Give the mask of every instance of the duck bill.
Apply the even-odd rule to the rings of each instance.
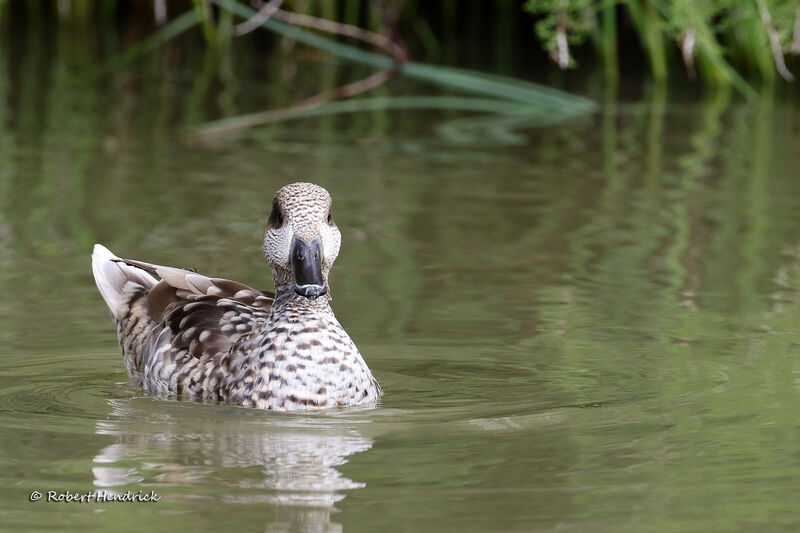
[[[322,276],[322,247],[321,238],[318,236],[308,243],[295,235],[293,241],[290,256],[295,279],[295,293],[310,299],[314,299],[327,293],[327,289]]]

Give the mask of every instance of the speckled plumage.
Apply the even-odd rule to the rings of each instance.
[[[331,199],[326,190],[310,183],[296,183],[284,187],[276,193],[263,248],[272,271],[277,293],[263,292],[233,281],[203,276],[191,271],[117,258],[101,245],[94,246],[93,269],[97,285],[114,317],[125,364],[131,376],[149,391],[164,395],[175,395],[274,410],[299,410],[375,403],[382,391],[355,345],[332,313],[328,296],[308,297],[298,293],[292,261],[293,241],[319,242],[318,254],[313,256],[321,267],[321,282],[328,288],[328,274],[339,250],[341,236],[330,216]],[[162,277],[159,282],[150,273]]]

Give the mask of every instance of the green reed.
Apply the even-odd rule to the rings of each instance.
[[[527,0],[524,8],[536,17],[535,34],[552,57],[566,53],[568,59],[563,66],[576,68],[573,51],[588,37],[597,44],[597,55],[606,63],[605,75],[608,82],[613,84],[619,79],[618,58],[620,41],[628,43],[635,37],[639,49],[648,59],[651,75],[659,83],[675,77],[699,78],[708,86],[730,85],[747,96],[753,96],[752,83],[756,81],[770,84],[780,75],[791,82],[791,74],[780,66],[800,52],[800,5],[793,0]],[[633,35],[621,33],[620,27],[633,27]]]
[[[482,48],[463,36],[475,29],[490,28],[493,41],[488,42],[496,72],[510,72],[515,59],[525,47],[543,47],[553,59],[550,68],[590,69],[594,59],[603,65],[605,83],[613,87],[626,72],[630,56],[645,56],[652,79],[661,84],[671,80],[696,79],[706,87],[731,86],[746,96],[754,96],[756,85],[771,85],[783,78],[789,79],[800,50],[800,4],[795,0],[497,0],[490,5],[442,0],[433,5],[410,0],[386,0],[378,3],[365,0],[333,0],[319,3],[310,0],[285,0],[281,8],[377,31],[400,35],[418,59],[455,64],[459,53],[479,54]],[[14,4],[0,0],[0,34],[8,32],[11,12],[24,10],[26,23],[49,20],[102,29],[119,24],[120,14],[140,21],[153,20],[155,2],[136,2],[125,8],[122,3],[96,0],[30,0]],[[233,44],[233,26],[253,11],[245,0],[194,0],[184,3],[164,2],[168,10],[167,21],[159,24],[161,28],[180,19],[170,30],[198,25],[208,50],[228,50]],[[306,44],[343,57],[340,37],[325,41],[305,39]],[[129,57],[162,45],[179,32],[163,31]],[[352,47],[375,68],[382,68],[389,59],[367,60],[365,50]],[[263,28],[276,32],[280,24],[270,20]],[[299,32],[283,32],[285,39],[299,40]],[[527,22],[517,23],[519,17],[527,17]]]

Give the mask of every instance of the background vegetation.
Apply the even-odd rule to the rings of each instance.
[[[190,29],[203,37],[194,43],[218,55],[228,53],[239,36],[255,29],[269,17],[263,28],[285,35],[280,45],[285,53],[293,48],[277,19],[296,24],[299,17],[313,17],[371,31],[402,51],[406,57],[439,65],[460,65],[468,56],[469,64],[492,72],[543,74],[558,70],[592,71],[601,65],[604,84],[614,87],[623,76],[646,75],[657,82],[695,80],[705,87],[731,86],[751,98],[761,86],[794,79],[792,68],[800,51],[800,4],[795,0],[499,0],[493,2],[444,0],[425,2],[417,0],[273,0],[268,3],[254,2],[257,7],[265,6],[271,15],[246,28],[242,18],[254,13],[249,3],[235,0],[131,0],[119,2],[97,0],[19,1],[0,0],[0,29],[5,35],[31,24],[67,24],[83,28],[82,46],[100,45],[112,56],[125,61],[136,59]],[[336,55],[336,47],[323,39],[306,43]],[[260,37],[248,53],[264,53],[265,36]],[[357,45],[352,32],[331,38]],[[544,78],[553,83],[563,83],[564,78]],[[236,47],[237,60],[241,57],[243,47]],[[375,41],[369,41],[365,48],[374,48]],[[373,59],[373,66],[387,66]]]

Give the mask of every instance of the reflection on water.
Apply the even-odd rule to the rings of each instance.
[[[267,417],[252,413],[243,414],[241,409],[226,409],[213,424],[203,423],[179,410],[173,415],[162,411],[158,416],[137,410],[127,401],[111,401],[112,412],[107,420],[98,421],[96,434],[113,436],[115,442],[103,448],[94,458],[92,469],[95,487],[127,489],[133,484],[141,484],[162,492],[170,486],[188,487],[214,484],[220,493],[220,500],[227,504],[268,504],[274,507],[275,519],[267,531],[280,530],[333,532],[341,530],[341,525],[331,521],[331,514],[338,510],[333,505],[345,498],[346,491],[365,487],[366,483],[350,480],[337,470],[351,455],[369,450],[374,441],[359,434],[357,424],[331,418],[287,416]],[[220,471],[230,471],[238,473],[229,479],[220,476]]]

